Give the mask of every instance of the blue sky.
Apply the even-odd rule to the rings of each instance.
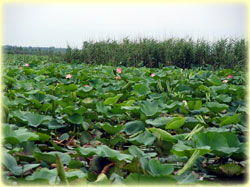
[[[4,45],[31,46],[45,46],[66,47],[67,43],[74,47],[81,47],[83,41],[90,40],[100,40],[109,38],[118,40],[124,37],[134,38],[143,37],[152,37],[161,40],[171,37],[175,37],[184,38],[191,37],[196,40],[201,38],[212,41],[225,37],[238,38],[246,38],[247,5],[234,3],[200,4],[191,3],[185,4],[181,3],[177,4],[170,3],[160,4],[68,4],[13,4],[6,4],[3,8],[3,33]]]

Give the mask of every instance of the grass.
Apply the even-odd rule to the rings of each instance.
[[[68,46],[64,60],[69,62],[93,64],[95,65],[102,64],[118,66],[118,65],[139,67],[160,68],[166,66],[176,66],[182,68],[189,68],[197,66],[213,66],[214,70],[219,67],[226,68],[234,68],[236,67],[241,68],[245,67],[247,56],[247,42],[242,39],[233,39],[225,38],[214,42],[210,42],[203,40],[184,39],[172,38],[162,41],[145,38],[140,38],[133,40],[126,38],[120,41],[110,40],[111,39],[96,42],[92,41],[87,41],[83,42],[82,49],[73,49]]]

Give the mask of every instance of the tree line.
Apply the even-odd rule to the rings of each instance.
[[[18,46],[4,45],[3,48],[3,52],[6,54],[20,54],[37,55],[53,55],[60,56],[64,54],[66,50],[66,48],[62,48],[48,47],[30,47],[32,46],[26,47]]]
[[[103,64],[117,66],[128,66],[141,67],[143,66],[151,68],[158,68],[166,66],[175,66],[183,68],[187,68],[205,66],[213,66],[215,69],[219,67],[228,68],[233,68],[237,67],[242,68],[246,67],[247,57],[247,41],[244,39],[233,39],[227,38],[218,40],[213,43],[203,39],[194,41],[193,39],[170,38],[166,40],[161,41],[150,38],[140,38],[133,40],[126,38],[119,41],[110,39],[101,41],[84,41],[81,49],[76,48],[72,48],[68,45],[66,49],[58,48],[45,52],[46,50],[42,52],[34,48],[33,51],[35,54],[56,55],[62,58],[60,60],[70,63],[85,63],[95,65]],[[9,49],[3,52],[10,51]]]
[[[247,60],[247,42],[243,39],[223,39],[213,42],[209,42],[205,40],[180,39],[172,38],[163,41],[159,41],[154,39],[140,38],[136,40],[129,40],[128,38],[124,38],[121,42],[114,40],[109,40],[96,42],[92,41],[85,41],[83,44],[82,49],[72,48],[68,45],[64,58],[65,62],[74,63],[101,64],[120,66],[118,65],[127,66],[158,68],[171,65],[183,68],[190,68],[196,66],[212,66],[216,69],[218,67],[228,68],[241,67],[245,67]]]

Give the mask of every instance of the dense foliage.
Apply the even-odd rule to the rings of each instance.
[[[115,66],[122,65],[128,67],[140,67],[159,68],[171,65],[182,68],[188,68],[200,66],[213,66],[214,69],[218,69],[218,67],[225,68],[234,68],[241,69],[245,67],[247,59],[247,42],[243,39],[223,39],[213,42],[209,42],[205,40],[199,40],[195,41],[191,39],[184,39],[172,38],[161,41],[145,38],[139,38],[135,40],[131,40],[125,38],[120,41],[115,40],[91,41],[84,41],[81,49],[76,48],[72,48],[68,45],[67,49],[59,48],[38,48],[5,46],[4,51],[7,54],[18,54],[49,55],[52,59],[56,57],[61,57],[60,60],[70,63],[85,63],[93,65],[98,65],[102,64]]]
[[[215,71],[196,69],[185,70],[171,66],[162,68],[145,68],[102,66],[91,66],[83,64],[52,63],[38,57],[30,57],[29,61],[20,58],[16,62],[16,56],[10,56],[4,60],[3,75],[3,113],[4,117],[3,130],[3,178],[7,184],[20,184],[43,183],[52,185],[66,183],[71,185],[76,184],[186,184],[227,181],[232,180],[243,180],[246,173],[246,139],[247,127],[246,118],[248,114],[246,107],[246,73],[227,69]]]
[[[4,46],[3,47],[3,52],[6,54],[20,54],[25,55],[23,54],[34,55],[52,55],[61,56],[64,52],[65,54],[66,49],[64,48],[46,47],[28,47],[16,46],[6,45]]]
[[[247,48],[245,40],[222,39],[214,42],[210,42],[203,40],[199,40],[195,41],[191,39],[179,39],[173,38],[162,41],[158,41],[154,39],[140,39],[133,41],[125,38],[120,42],[114,40],[110,40],[97,42],[84,42],[81,50],[68,48],[65,55],[65,60],[68,62],[84,62],[84,63],[97,65],[97,64],[120,65],[127,66],[157,68],[171,65],[183,68],[190,68],[194,66],[201,66],[212,65],[216,69],[219,67],[229,68],[244,67],[247,59]]]

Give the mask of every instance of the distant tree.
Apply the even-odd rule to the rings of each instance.
[[[50,48],[48,55],[49,59],[50,60],[54,60],[54,53],[53,49]]]
[[[69,63],[72,61],[72,49],[67,43],[67,47],[66,52],[64,56],[64,60]]]
[[[41,56],[42,54],[41,48],[39,48],[38,51],[38,55]]]
[[[71,60],[76,63],[79,63],[81,58],[81,54],[79,49],[76,48],[72,50],[72,54],[71,58],[73,58]]]

